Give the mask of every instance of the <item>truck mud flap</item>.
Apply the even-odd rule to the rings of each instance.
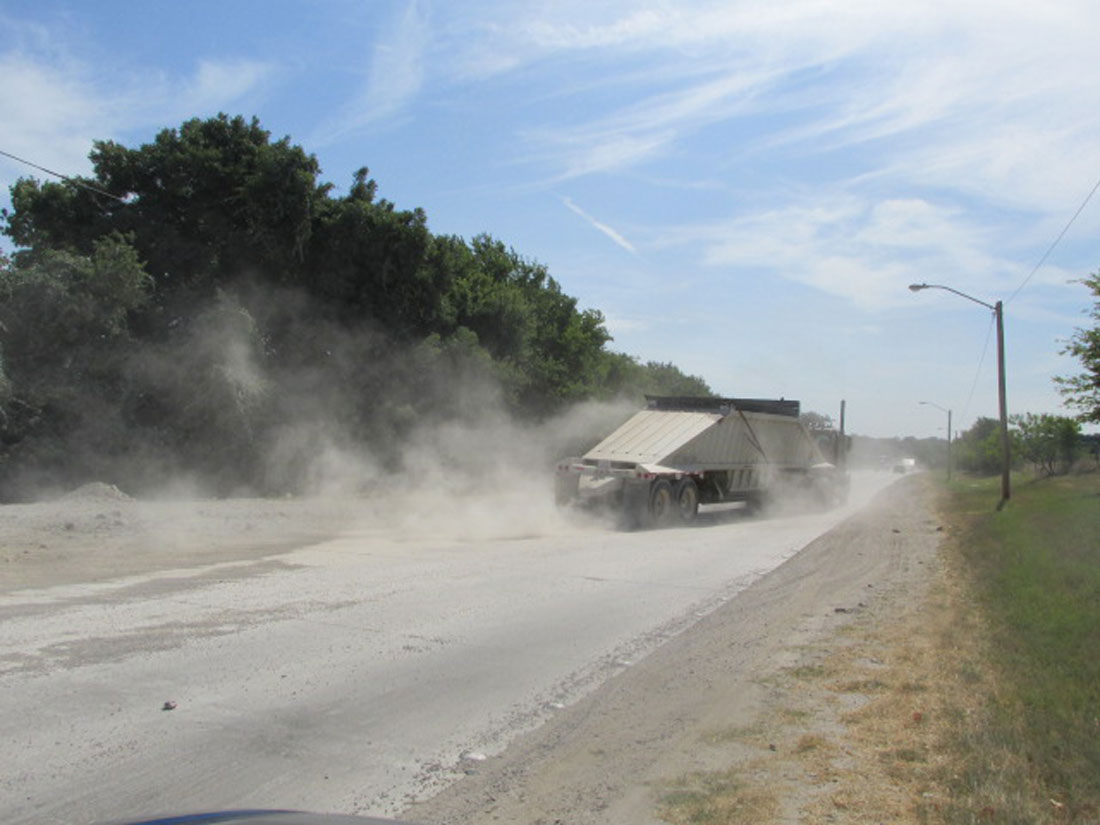
[[[649,510],[651,485],[649,481],[643,482],[626,482],[623,486],[621,520],[622,527],[629,530],[645,528],[649,523]]]

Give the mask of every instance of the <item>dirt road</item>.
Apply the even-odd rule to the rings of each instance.
[[[905,613],[925,592],[941,534],[928,509],[928,495],[919,478],[910,477],[882,492],[871,505],[816,541],[675,639],[486,763],[435,798],[405,810],[404,817],[421,823],[507,823],[633,825],[662,822],[658,815],[661,800],[668,799],[692,776],[728,777],[730,768],[748,763],[760,809],[736,811],[729,821],[831,822],[835,815],[806,819],[804,809],[833,788],[828,771],[804,771],[777,752],[776,741],[789,750],[815,748],[822,732],[833,734],[838,709],[805,711],[813,702],[798,701],[799,682],[787,676],[813,672],[822,660],[847,644],[843,630],[857,619],[873,622]],[[868,697],[850,688],[839,712],[857,707]],[[878,660],[860,663],[871,670],[883,665]],[[751,807],[755,798],[749,793],[743,802]]]
[[[678,732],[719,712],[691,695],[700,688],[714,700],[748,702],[756,688],[739,677],[790,654],[786,647],[844,616],[832,608],[858,609],[878,575],[882,587],[906,569],[907,550],[859,537],[878,528],[862,516],[842,526],[834,545],[863,547],[825,553],[801,548],[851,515],[892,477],[861,478],[848,509],[772,520],[712,515],[695,528],[626,534],[585,522],[566,523],[492,504],[495,521],[474,502],[436,502],[423,512],[362,513],[338,504],[320,511],[300,502],[163,504],[134,503],[101,486],[83,491],[74,501],[0,509],[4,577],[0,616],[0,803],[4,822],[88,822],[130,815],[228,807],[281,807],[393,815],[463,777],[456,789],[411,813],[419,819],[486,816],[486,792],[526,822],[562,804],[605,820],[621,792],[639,814],[651,800],[622,777],[641,777],[653,753],[675,754]],[[732,662],[695,652],[713,627],[722,628]],[[582,744],[582,723],[606,717],[607,746]],[[554,778],[571,742],[588,774]],[[544,784],[522,788],[514,779],[537,776],[540,753],[552,767]],[[906,494],[889,492],[884,506],[920,509]],[[327,530],[341,537],[309,543]],[[622,754],[605,764],[596,752]],[[684,658],[661,665],[674,649]],[[679,758],[699,758],[687,745]]]

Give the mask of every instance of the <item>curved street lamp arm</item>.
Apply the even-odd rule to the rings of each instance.
[[[919,401],[918,404],[932,406],[937,409],[941,411],[947,413],[951,411],[933,402],[927,401]]]
[[[924,289],[933,288],[942,289],[948,291],[966,299],[981,305],[995,312],[997,307],[953,288],[945,285],[923,283],[921,284],[913,284],[909,286],[910,290],[916,292]]]

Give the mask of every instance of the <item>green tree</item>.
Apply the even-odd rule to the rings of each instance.
[[[687,374],[671,363],[652,361],[647,361],[643,366],[643,385],[647,394],[674,396],[697,397],[710,397],[715,395],[702,377]]]
[[[507,399],[520,411],[534,415],[550,414],[566,403],[589,397],[599,387],[604,346],[610,339],[599,311],[578,309],[576,299],[565,294],[543,265],[527,259],[488,235],[475,236],[466,253],[459,252],[452,238],[450,256],[460,259],[446,303],[452,323],[475,334],[480,345],[499,363]]]
[[[1038,472],[1053,476],[1058,470],[1060,464],[1067,472],[1076,456],[1080,432],[1080,422],[1070,418],[1056,415],[1028,413],[1011,417],[1016,450],[1024,459],[1032,462]]]
[[[31,256],[49,248],[87,254],[96,240],[113,230],[131,233],[132,242],[156,282],[160,300],[191,290],[210,296],[216,287],[249,272],[262,272],[266,281],[296,283],[313,226],[313,212],[330,187],[317,184],[318,161],[285,138],[273,143],[257,121],[221,114],[214,118],[189,120],[177,129],[164,129],[150,143],[133,150],[111,141],[95,141],[90,157],[95,171],[90,183],[123,199],[119,200],[64,183],[21,180],[14,186],[6,233]]]
[[[1066,405],[1079,411],[1080,421],[1100,422],[1100,273],[1095,273],[1082,281],[1092,294],[1094,302],[1088,314],[1093,322],[1092,328],[1078,328],[1061,353],[1074,356],[1082,365],[1083,371],[1075,376],[1054,378],[1065,401]]]
[[[539,418],[584,398],[642,394],[709,395],[705,382],[670,365],[612,353],[602,313],[580,307],[543,266],[486,234],[470,239],[431,235],[422,209],[403,210],[380,198],[366,166],[357,171],[345,196],[320,181],[317,160],[286,138],[274,142],[257,120],[221,115],[160,131],[150,143],[132,149],[107,140],[93,143],[90,188],[23,178],[13,186],[3,231],[18,247],[13,261],[0,264],[0,429],[6,461],[0,475],[18,466],[69,466],[74,478],[92,472],[91,451],[121,456],[143,451],[140,466],[183,469],[230,491],[267,477],[263,459],[298,422],[329,421],[347,442],[368,443],[383,459],[399,455],[399,441],[420,425],[454,413],[460,384],[477,390],[462,393],[463,405],[503,401],[512,411]],[[277,475],[281,490],[305,470]]]
[[[672,364],[654,361],[642,362],[636,358],[623,353],[605,351],[600,361],[598,385],[596,395],[603,398],[626,397],[640,403],[646,395],[698,397],[712,397],[714,393],[702,377],[687,374]]]
[[[981,474],[994,474],[1000,471],[1002,459],[1000,441],[1000,422],[995,419],[983,417],[977,419],[973,426],[962,434],[956,442],[954,448],[955,461],[960,469]]]
[[[836,428],[833,420],[831,416],[811,411],[803,411],[800,416],[800,420],[810,431],[831,431]]]
[[[443,299],[450,282],[450,273],[429,258],[432,242],[425,213],[419,209],[402,211],[386,200],[374,201],[376,184],[367,178],[368,170],[364,167],[356,172],[349,194],[343,198],[327,198],[319,204],[309,247],[307,290],[327,304],[345,321],[375,319],[397,336],[422,335],[438,330],[441,320]]]
[[[127,367],[133,344],[129,328],[129,316],[147,304],[153,285],[129,240],[115,233],[93,242],[90,256],[61,251],[45,251],[30,261],[0,266],[0,351],[3,355],[0,430],[3,458],[0,462],[0,495],[10,475],[30,464],[38,465],[43,483],[64,466],[91,473],[92,457],[117,451],[122,440],[117,413],[133,390]]]

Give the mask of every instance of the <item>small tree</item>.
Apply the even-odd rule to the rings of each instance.
[[[1059,464],[1068,472],[1077,452],[1080,424],[1073,419],[1062,416],[1026,413],[1012,418],[1017,451],[1024,458],[1032,462],[1037,471],[1049,476],[1058,472]]]
[[[25,472],[30,471],[43,483],[56,484],[98,472],[97,457],[115,455],[129,443],[126,428],[119,421],[118,409],[134,392],[126,367],[133,349],[128,317],[148,301],[152,283],[129,240],[116,233],[95,241],[90,256],[48,249],[28,263],[6,263],[0,267],[0,500],[11,498]]]
[[[960,469],[981,474],[994,474],[1001,469],[1001,454],[999,422],[995,419],[982,417],[978,419],[972,427],[961,435],[956,445],[957,465]]]
[[[831,431],[836,428],[833,419],[828,415],[807,410],[800,414],[800,420],[805,427],[812,431]]]
[[[1095,273],[1082,281],[1089,289],[1096,300],[1088,314],[1094,323],[1090,329],[1078,328],[1061,353],[1072,355],[1080,361],[1084,369],[1080,375],[1054,378],[1065,401],[1066,405],[1079,411],[1078,420],[1090,422],[1100,422],[1100,273]]]

